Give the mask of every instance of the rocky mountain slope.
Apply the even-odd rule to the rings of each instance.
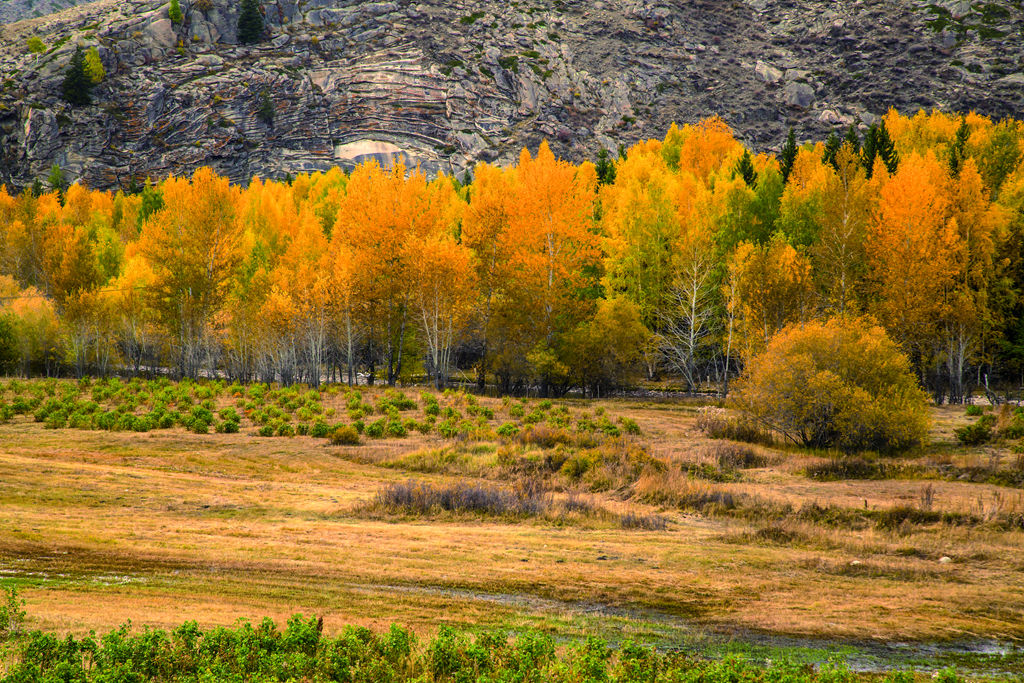
[[[26,19],[40,17],[87,2],[89,0],[0,0],[0,24],[6,24]]]
[[[662,136],[669,125],[720,114],[746,142],[759,149],[777,147],[791,125],[806,139],[858,121],[869,123],[888,108],[971,110],[998,117],[1024,111],[1024,17],[1016,0],[975,4],[954,0],[718,0],[264,0],[266,38],[254,47],[237,44],[237,0],[180,0],[185,21],[173,24],[165,2],[154,0],[105,0],[0,27],[0,182],[19,187],[45,176],[53,163],[96,188],[124,185],[134,178],[187,172],[206,163],[239,182],[399,155],[432,171],[458,172],[479,160],[506,162],[547,137],[557,153],[574,161],[645,137]],[[108,77],[94,91],[94,105],[72,108],[60,98],[60,81],[77,44],[97,47]],[[30,55],[24,41],[36,34],[49,46],[44,55]]]

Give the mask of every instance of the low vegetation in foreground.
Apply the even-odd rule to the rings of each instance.
[[[449,682],[650,683],[693,683],[742,681],[746,683],[853,683],[861,678],[842,664],[830,662],[815,666],[779,661],[766,665],[735,657],[712,661],[677,653],[664,653],[628,642],[613,650],[600,638],[560,645],[549,635],[532,631],[513,637],[494,631],[473,636],[443,626],[435,636],[421,641],[413,632],[394,625],[384,633],[350,625],[334,636],[324,633],[322,620],[292,615],[282,632],[270,618],[254,626],[246,621],[232,628],[203,629],[190,621],[169,632],[162,630],[133,631],[127,626],[98,636],[92,635],[79,639],[40,632],[29,633],[15,644],[2,683],[86,681],[343,681],[347,683]],[[885,683],[914,683],[914,673],[895,670],[884,677]],[[950,668],[930,678],[940,683],[958,683],[962,680]]]
[[[892,654],[869,668],[883,672],[909,663],[933,673],[954,662],[968,674],[1014,671],[1020,662],[1013,645],[1024,640],[1024,467],[1014,409],[927,407],[928,437],[898,450],[846,452],[796,444],[752,412],[691,400],[493,398],[452,391],[326,385],[318,388],[204,381],[94,380],[5,380],[0,386],[0,507],[0,583],[17,588],[25,601],[24,629],[54,634],[22,640],[2,659],[10,675],[43,655],[55,678],[63,656],[83,658],[89,632],[105,633],[128,621],[154,629],[177,629],[185,617],[201,625],[188,666],[225,667],[224,676],[328,677],[326,656],[357,636],[369,648],[385,648],[389,623],[405,624],[418,639],[394,675],[441,680],[477,680],[428,668],[439,626],[452,627],[459,665],[488,680],[625,680],[626,640],[658,648],[656,674],[637,674],[636,680],[782,680],[781,668],[694,660],[722,658],[693,634],[742,643],[776,637],[856,658],[855,643],[907,641],[964,653],[972,667],[937,655]],[[210,651],[218,627],[267,615],[281,625],[295,611],[324,617],[323,639],[299,660],[287,633],[271,638],[278,648],[263,670],[246,654],[220,663]],[[90,654],[83,659],[93,680],[105,680],[99,657],[129,656],[140,663],[151,638],[155,657],[183,652],[172,634],[136,630],[95,639],[110,655]],[[556,643],[553,655],[528,675],[507,671],[536,632]],[[579,673],[589,636],[603,637],[614,650],[593,679]],[[967,445],[960,434],[990,415],[994,428],[982,444]],[[807,681],[848,674],[795,668],[786,673]],[[511,634],[505,649],[483,647],[493,633]],[[979,660],[972,647],[1008,653]],[[836,384],[838,396],[859,394]],[[825,662],[827,652],[800,661]]]

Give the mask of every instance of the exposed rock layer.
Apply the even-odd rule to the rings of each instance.
[[[206,163],[240,183],[255,175],[271,177],[398,155],[431,171],[459,172],[479,160],[506,162],[547,137],[558,154],[576,161],[645,137],[662,136],[671,122],[690,122],[719,113],[747,143],[759,149],[778,147],[791,124],[807,139],[858,121],[869,123],[888,108],[971,110],[998,117],[1024,111],[1024,20],[1013,2],[983,16],[956,0],[928,6],[917,0],[456,0],[360,2],[352,0],[265,0],[266,40],[251,48],[236,44],[237,3],[232,0],[179,0],[186,16],[180,25],[169,20],[166,3],[149,0],[107,0],[0,27],[0,182],[19,187],[45,176],[53,163],[96,188],[124,185],[132,178],[188,172]],[[72,108],[58,97],[63,73],[76,45],[98,46],[108,77],[94,92],[94,106]],[[41,57],[30,55],[23,45],[30,35],[39,35],[51,48]],[[273,116],[259,112],[269,98]]]

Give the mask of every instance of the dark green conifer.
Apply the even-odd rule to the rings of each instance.
[[[824,147],[824,156],[823,158],[825,162],[837,168],[836,158],[844,142],[833,132],[831,132],[826,141]]]
[[[65,100],[71,104],[77,106],[91,104],[91,91],[93,84],[87,72],[85,54],[82,48],[78,46],[71,60],[62,85],[62,93]]]
[[[790,128],[785,144],[782,149],[780,159],[780,168],[784,184],[788,180],[797,156],[797,147],[794,129]]]
[[[965,118],[961,116],[961,122],[950,149],[949,164],[951,175],[958,178],[966,156],[966,143],[969,137],[970,131]]]
[[[875,159],[877,155],[877,125],[872,125],[868,130],[866,134],[861,152],[861,158],[868,178],[872,177]]]
[[[243,44],[252,44],[258,42],[261,38],[263,32],[264,26],[263,18],[258,0],[241,0],[241,5],[238,23],[238,40]]]
[[[746,185],[752,189],[755,189],[757,185],[758,175],[753,165],[749,150],[745,150],[743,155],[738,161],[735,169],[735,173],[739,174],[743,179]]]
[[[861,141],[855,125],[851,123],[847,131],[843,142],[850,145],[854,153],[860,154],[861,148]]]
[[[899,155],[894,143],[887,130],[884,120],[880,124],[877,129],[875,140],[875,145],[878,155],[882,160],[887,170],[891,174],[896,173],[899,162]]]
[[[607,149],[602,148],[598,153],[597,158],[597,162],[595,166],[598,179],[600,184],[610,184],[614,183],[616,176],[616,168],[615,163],[611,160],[610,155]]]

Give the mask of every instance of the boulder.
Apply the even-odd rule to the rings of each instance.
[[[766,83],[773,84],[779,83],[783,77],[783,72],[771,65],[761,60],[757,60],[755,67],[755,73],[760,80]]]
[[[786,84],[783,90],[783,100],[788,106],[806,109],[812,106],[815,100],[815,96],[813,88],[808,84],[796,82],[791,82]]]
[[[178,37],[175,31],[174,26],[169,18],[162,18],[154,21],[148,25],[145,31],[145,40],[150,47],[171,48],[177,45],[178,41]]]

